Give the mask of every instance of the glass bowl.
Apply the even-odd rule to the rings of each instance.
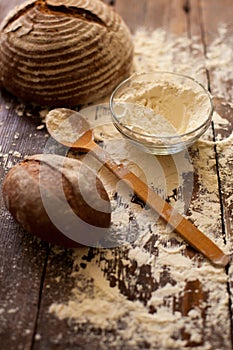
[[[110,98],[110,110],[114,125],[123,136],[146,152],[161,155],[173,154],[182,151],[191,145],[206,131],[210,124],[213,112],[213,105],[211,97],[208,91],[199,83],[189,76],[168,72],[155,72],[153,73],[145,73],[135,74],[121,83],[113,92]]]

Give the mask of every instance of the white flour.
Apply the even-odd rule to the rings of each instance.
[[[73,272],[70,278],[74,279],[74,287],[67,302],[51,304],[50,311],[60,319],[71,319],[77,324],[77,331],[84,324],[87,336],[91,336],[93,327],[100,331],[99,349],[107,349],[111,340],[111,347],[136,350],[150,344],[153,349],[192,349],[192,341],[196,349],[209,350],[214,346],[207,341],[212,338],[213,329],[216,335],[215,349],[230,348],[230,325],[228,319],[228,295],[226,287],[227,278],[224,269],[216,268],[197,254],[192,260],[192,253],[182,239],[174,233],[169,232],[168,228],[149,210],[142,209],[138,204],[130,203],[120,197],[115,197],[115,181],[113,177],[102,172],[102,177],[111,197],[113,210],[113,224],[117,232],[133,230],[135,225],[141,234],[135,242],[115,249],[94,250],[92,260],[87,262],[83,257],[83,250],[76,249],[73,254]],[[214,144],[211,140],[211,130],[209,134],[209,141],[202,140],[192,148],[192,164],[195,169],[198,192],[191,204],[185,190],[193,189],[187,185],[190,173],[187,166],[180,175],[178,156],[170,157],[157,157],[155,167],[160,169],[159,176],[152,171],[146,172],[146,167],[152,167],[150,159],[147,164],[138,164],[139,154],[134,158],[132,146],[116,138],[116,133],[108,123],[96,131],[96,136],[104,141],[105,148],[111,153],[113,157],[127,165],[141,177],[145,176],[156,189],[162,189],[160,195],[169,196],[172,205],[178,205],[183,213],[188,204],[188,217],[227,253],[231,249],[229,236],[226,246],[221,235],[221,223],[218,184],[218,179],[216,175]],[[149,35],[146,31],[140,31],[135,34],[135,71],[171,70],[190,75],[206,85],[205,70],[205,63],[215,71],[217,81],[232,73],[232,45],[228,47],[223,26],[217,39],[209,49],[206,62],[197,56],[201,49],[195,40],[191,41],[185,37],[171,36],[160,28]],[[228,193],[226,200],[226,210],[230,210],[233,182],[231,174],[232,158],[232,137],[226,140],[217,142],[216,146],[219,153],[220,173],[224,193]],[[215,125],[229,126],[228,121],[215,113],[214,118]],[[144,272],[144,281],[148,278],[148,283],[141,284],[140,274]],[[173,193],[174,188],[180,189],[181,195]],[[225,226],[230,229],[232,223],[227,221]],[[217,69],[221,60],[221,70]],[[225,61],[223,57],[221,51],[225,53]],[[84,254],[88,256],[88,247]],[[81,267],[84,261],[87,267]],[[196,301],[190,304],[192,298]],[[115,335],[110,337],[111,332]]]
[[[205,122],[209,116],[211,111],[211,105],[207,94],[202,89],[197,87],[188,80],[188,84],[184,81],[182,86],[179,80],[179,76],[173,76],[174,81],[170,82],[168,76],[164,78],[164,81],[159,81],[163,77],[154,76],[155,81],[153,83],[153,75],[145,77],[145,81],[140,75],[131,81],[125,92],[121,92],[120,97],[116,99],[116,106],[122,107],[122,101],[124,110],[118,116],[123,123],[129,128],[140,133],[151,135],[170,136],[183,134],[194,130]]]

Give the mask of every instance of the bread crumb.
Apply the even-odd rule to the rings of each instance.
[[[35,336],[35,340],[37,341],[41,340],[41,335],[37,333]]]
[[[45,122],[46,115],[48,114],[49,110],[47,109],[43,109],[42,111],[41,109],[39,113],[43,123],[44,122]]]
[[[14,165],[12,161],[10,160],[9,160],[5,167],[7,169],[11,169]]]
[[[59,283],[60,283],[61,279],[61,276],[57,276],[55,279],[56,282]]]
[[[32,117],[33,115],[30,111],[26,111],[26,116],[28,117]]]
[[[9,314],[13,314],[19,311],[19,308],[17,307],[15,308],[10,309],[6,312]]]
[[[19,158],[23,155],[19,152],[17,151],[14,151],[13,154],[14,157]]]
[[[37,130],[41,130],[45,128],[45,124],[42,124],[36,127]]]
[[[15,109],[17,116],[22,117],[24,115],[25,109],[25,105],[23,104],[19,104]]]

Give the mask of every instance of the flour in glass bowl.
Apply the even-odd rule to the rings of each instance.
[[[136,76],[136,81],[132,80],[129,87],[121,93],[119,98],[116,98],[116,102],[125,102],[125,110],[119,118],[126,126],[134,131],[148,135],[173,136],[188,133],[201,126],[207,119],[211,112],[211,107],[209,98],[207,94],[204,90],[182,85],[178,82],[170,82],[165,74],[165,80],[156,82],[156,74],[155,77],[155,82],[148,81],[138,81]],[[141,80],[144,78],[142,74]]]

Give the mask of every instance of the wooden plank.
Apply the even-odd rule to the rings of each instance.
[[[214,39],[216,34],[217,34],[219,26],[224,23],[228,25],[232,25],[232,0],[224,0],[224,4],[216,0],[211,1],[211,3],[207,0],[201,0],[201,4],[202,14],[204,22],[203,21],[205,39],[207,43],[209,43]]]
[[[154,30],[157,28],[163,28],[167,27],[167,24],[169,20],[168,17],[169,5],[170,7],[169,1],[160,0],[156,1],[150,0],[148,1],[147,2],[147,11],[145,14],[145,21],[144,26],[149,30]]]
[[[219,2],[213,1],[210,5],[207,1],[203,1],[203,7],[202,14],[204,21],[204,38],[206,45],[206,53],[207,59],[213,57],[214,57],[219,67],[209,67],[209,72],[211,84],[210,85],[211,91],[214,97],[215,109],[225,121],[225,126],[223,120],[214,119],[216,139],[223,139],[231,135],[233,125],[231,116],[232,112],[232,71],[231,67],[232,59],[232,45],[233,23],[231,14],[232,12],[232,1],[227,1],[223,9]],[[224,16],[224,20],[220,20],[222,15],[226,10],[226,15]],[[213,27],[213,22],[215,23],[215,27]]]
[[[204,19],[206,50],[207,58],[214,54],[215,59],[219,61],[219,67],[209,67],[210,85],[211,90],[214,95],[215,109],[220,116],[213,119],[216,144],[216,155],[218,163],[219,185],[222,204],[222,210],[223,228],[227,244],[232,247],[232,236],[233,224],[232,219],[233,215],[232,194],[233,181],[232,183],[233,161],[232,155],[233,143],[232,137],[233,123],[232,116],[233,110],[232,101],[233,97],[232,86],[232,66],[233,54],[232,43],[233,23],[232,19],[233,7],[232,1],[226,1],[223,8],[219,2],[215,0],[211,2],[211,7],[208,1],[203,1],[203,10],[202,15]],[[233,315],[232,303],[233,277],[233,268],[231,263],[228,272],[231,303],[229,306],[232,321]],[[220,19],[225,11],[224,20]]]
[[[175,1],[171,1],[170,11],[168,16],[169,20],[168,29],[169,29],[171,33],[178,35],[183,35],[188,32],[187,13],[185,9],[184,11],[184,1],[182,0],[173,0]]]
[[[38,241],[19,227],[6,210],[3,201],[1,192],[0,200],[1,210],[0,233],[0,325],[1,348],[5,349],[30,349],[32,340],[34,336],[34,330],[36,325],[38,309],[40,301],[40,288],[43,277],[47,254],[47,245]],[[23,105],[7,94],[6,92],[2,91],[0,97],[0,143],[1,147],[0,166],[1,168],[0,187],[4,177],[9,169],[27,154],[40,152],[46,139],[35,127],[41,123],[39,118],[34,118],[30,116],[33,111]]]
[[[48,251],[47,245],[37,240],[20,228],[5,209],[1,192],[0,199],[1,211],[0,234],[0,326],[1,349],[22,349],[29,350],[33,341],[41,295],[40,285],[43,281],[44,273]],[[45,138],[44,131],[35,129],[41,124],[41,120],[38,109],[25,106],[10,95],[6,91],[2,90],[0,96],[0,145],[1,150],[0,163],[0,187],[4,177],[9,169],[26,155],[41,152],[47,139]],[[19,0],[10,2],[0,1],[0,22],[9,10],[23,2]]]
[[[159,0],[155,1],[151,0],[144,0],[140,1],[134,0],[130,0],[126,3],[122,2],[123,1],[117,0],[115,5],[116,11],[120,14],[127,24],[132,32],[133,33],[138,29],[142,28],[146,28],[147,30],[152,31],[157,28],[167,27],[169,20],[168,16],[168,12],[170,8],[170,0]]]
[[[127,24],[131,31],[134,32],[135,29],[139,27],[144,26],[145,22],[145,15],[147,11],[147,1],[145,0],[140,1],[134,0],[129,0],[127,3],[122,1],[117,0],[115,6],[116,10],[122,17]]]
[[[57,318],[48,312],[50,306],[54,301],[59,302],[68,302],[72,289],[75,284],[75,279],[70,277],[73,266],[73,251],[60,248],[52,247],[48,262],[43,288],[42,297],[43,295],[35,338],[33,344],[33,349],[71,349],[76,346],[81,349],[88,349],[88,345],[91,347],[95,348],[93,338],[87,339],[81,334],[76,334],[75,329],[75,325],[69,324],[65,321],[58,320]],[[80,256],[82,253],[83,249],[79,248]],[[87,347],[82,347],[86,345]]]
[[[231,185],[232,169],[231,160],[229,151],[232,147],[232,140],[231,142],[233,124],[232,117],[233,108],[232,103],[233,94],[232,91],[232,62],[233,56],[232,43],[233,23],[231,14],[233,10],[233,5],[231,1],[227,1],[224,7],[227,12],[223,22],[220,20],[223,10],[218,1],[213,1],[210,7],[207,1],[203,1],[203,16],[205,25],[205,31],[206,53],[207,57],[213,54],[213,49],[216,58],[219,62],[219,67],[209,67],[210,87],[214,96],[215,110],[219,114],[220,118],[217,116],[213,119],[215,136],[216,141],[220,141],[217,145],[217,156],[220,163],[219,166],[220,186],[223,203],[223,212],[225,233],[228,239],[231,240],[232,224],[232,208],[230,204],[230,193],[229,189]],[[211,23],[208,27],[207,25],[210,21],[210,17],[216,24],[214,29]],[[224,155],[224,141],[226,144],[226,152],[228,147],[228,153]],[[213,38],[218,37],[217,41]],[[226,159],[227,155],[230,159]]]
[[[0,299],[0,331],[1,345],[2,349],[23,349],[27,350],[31,349],[31,344],[34,337],[34,330],[36,325],[38,308],[40,301],[40,287],[43,276],[43,271],[46,254],[46,247],[34,239],[28,234],[19,229],[9,215],[1,215],[2,219],[1,229],[0,233],[1,237],[0,244],[0,288],[1,292]],[[8,238],[4,233],[8,232]]]

